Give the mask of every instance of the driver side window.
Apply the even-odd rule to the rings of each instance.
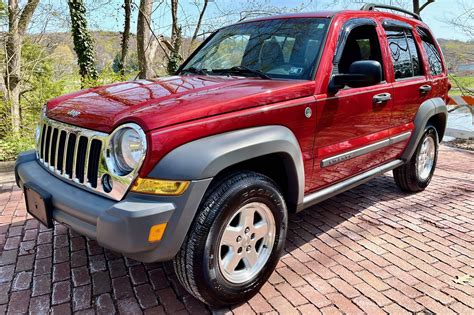
[[[379,41],[375,27],[371,25],[362,25],[364,26],[359,26],[353,29],[350,33],[345,44],[338,66],[338,70],[340,74],[345,74],[349,73],[349,69],[351,64],[356,61],[367,60],[371,60],[378,61],[383,66],[382,56]]]

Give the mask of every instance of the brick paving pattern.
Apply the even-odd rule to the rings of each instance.
[[[222,311],[243,314],[272,312],[316,314],[403,313],[474,314],[474,191],[474,154],[442,147],[437,171],[429,188],[422,193],[411,195],[402,194],[395,185],[391,175],[386,175],[290,217],[289,233],[285,252],[275,272],[256,297],[243,305]],[[169,263],[142,264],[111,252],[59,224],[52,230],[47,230],[26,214],[22,193],[12,182],[0,185],[0,313],[46,313],[50,308],[53,314],[85,313],[148,313],[199,314],[212,311],[189,295],[180,285]],[[467,283],[455,283],[457,277],[465,278]]]

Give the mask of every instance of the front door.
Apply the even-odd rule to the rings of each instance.
[[[384,69],[384,77],[382,82],[373,86],[354,88],[346,87],[333,94],[329,94],[318,98],[316,105],[317,113],[317,121],[315,133],[315,161],[313,179],[309,185],[312,191],[357,174],[381,164],[387,160],[388,149],[386,143],[390,135],[390,119],[393,103],[391,98],[392,90],[391,84],[386,82],[386,69]],[[335,59],[333,73],[348,73],[349,66],[354,62],[360,60],[375,60],[384,65],[379,37],[384,33],[380,30],[381,26],[374,21],[367,19],[362,19],[371,23],[363,23],[352,28],[345,40],[340,40],[338,50],[342,49],[339,60]],[[348,29],[347,24],[355,25],[350,19],[341,29]],[[339,58],[337,52],[335,58]]]

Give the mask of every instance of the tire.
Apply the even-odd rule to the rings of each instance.
[[[405,164],[393,170],[394,178],[397,185],[403,192],[414,192],[412,193],[423,191],[429,184],[432,178],[436,166],[438,154],[438,134],[435,128],[431,125],[427,125],[424,133],[411,159]],[[419,163],[423,163],[424,150],[429,147],[431,148],[426,158],[427,162],[432,161],[430,168],[423,168],[422,172],[418,167]]]
[[[173,263],[178,278],[186,290],[198,299],[212,307],[221,307],[237,304],[246,301],[255,295],[271,275],[278,262],[285,243],[287,227],[287,209],[283,196],[274,182],[264,175],[252,171],[232,174],[213,184],[204,197],[184,242]],[[236,257],[242,257],[234,269],[230,262],[234,262],[232,254]],[[248,232],[245,228],[250,221],[241,221],[248,217],[253,219]],[[251,270],[250,266],[251,258],[256,258],[257,262]],[[256,240],[263,231],[265,233],[260,242]],[[222,245],[230,240],[234,247]],[[265,226],[269,227],[267,231],[263,230]],[[236,270],[230,273],[225,270]],[[253,252],[259,252],[256,257]]]

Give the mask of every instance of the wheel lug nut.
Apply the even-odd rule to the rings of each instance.
[[[240,242],[242,239],[241,235],[240,237],[239,235],[236,240],[238,242]]]
[[[251,249],[251,247],[249,244],[246,249],[248,253]]]
[[[248,233],[250,231],[249,227],[246,227],[245,232],[246,233]]]
[[[251,239],[254,239],[255,237],[255,233],[252,233],[251,235]]]
[[[239,247],[237,251],[239,254],[242,252],[242,247]]]

